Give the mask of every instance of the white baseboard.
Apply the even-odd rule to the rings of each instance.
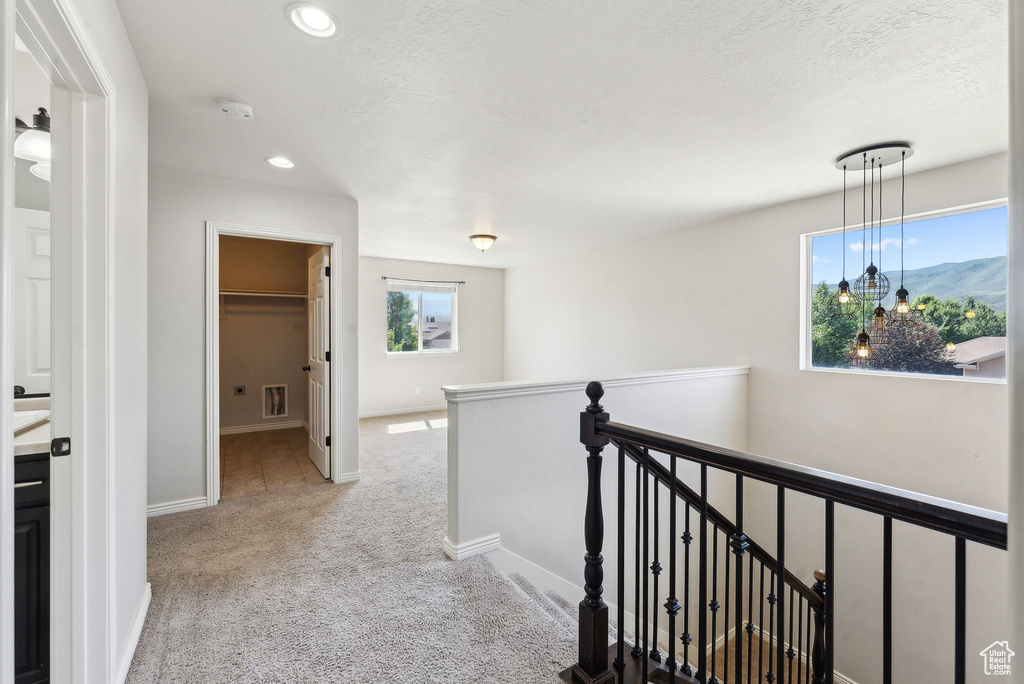
[[[120,660],[116,682],[121,684],[125,682],[139,641],[151,601],[152,591],[151,585],[148,581],[144,587],[144,591],[131,628],[125,648]]]
[[[335,482],[337,484],[341,484],[350,482],[354,482],[359,480],[361,476],[361,471],[357,471],[350,473],[342,473]]]
[[[447,403],[440,405],[416,407],[363,412],[359,412],[359,418],[366,418],[424,412],[447,410]]]
[[[495,534],[465,542],[457,545],[451,542],[447,536],[443,539],[442,547],[446,555],[453,560],[459,560],[495,550],[500,547],[500,534]]]
[[[294,428],[306,426],[304,421],[298,420],[293,421],[287,421],[263,424],[226,427],[220,427],[220,435],[236,434]]]
[[[206,507],[208,504],[208,500],[206,496],[202,496],[182,500],[150,505],[147,509],[147,516],[150,517]]]

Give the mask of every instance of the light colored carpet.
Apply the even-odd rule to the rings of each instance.
[[[446,526],[446,430],[438,429],[386,434],[387,423],[416,421],[420,416],[392,418],[361,421],[361,481],[349,485],[302,487],[230,499],[216,507],[153,518],[149,525],[149,573],[154,598],[128,678],[128,682],[344,682],[348,683],[455,682],[558,682],[557,673],[575,660],[577,632],[570,621],[546,612],[482,557],[453,563],[439,550]]]

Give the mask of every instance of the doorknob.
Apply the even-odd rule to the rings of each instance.
[[[307,372],[311,370],[311,367],[308,365],[304,365],[301,370]]]

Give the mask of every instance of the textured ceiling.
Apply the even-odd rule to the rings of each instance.
[[[831,161],[844,150],[884,139],[908,139],[917,150],[909,170],[918,171],[1007,149],[1007,0],[857,0],[662,0],[514,1],[320,0],[340,19],[340,35],[323,41],[301,34],[286,19],[287,0],[118,0],[151,93],[151,161],[160,166],[353,198],[360,202],[361,254],[506,267],[684,226],[766,205],[834,190],[842,181]],[[240,97],[255,106],[255,121],[235,121],[218,113],[217,98]],[[476,252],[465,237],[474,232],[493,232],[501,238],[487,254]],[[297,162],[292,171],[273,169],[262,160],[278,153]]]

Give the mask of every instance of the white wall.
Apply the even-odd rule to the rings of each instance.
[[[530,319],[530,327],[506,326],[506,377],[511,380],[580,374],[597,376],[663,368],[731,364],[750,364],[749,445],[752,452],[1001,511],[1007,509],[1007,386],[909,377],[886,377],[799,371],[800,307],[800,234],[840,226],[841,199],[839,193],[794,202],[576,256],[506,271],[506,321]],[[904,659],[896,665],[897,681],[938,681],[951,665],[952,649],[931,649],[951,633],[952,541],[902,530],[910,539],[897,547],[897,604],[915,608],[916,623],[898,624],[897,634],[913,635],[896,648],[929,652],[928,659]],[[841,508],[836,517],[839,540],[839,637],[838,670],[862,682],[877,679],[869,653],[878,654],[880,521]],[[1007,156],[999,155],[907,176],[907,210],[910,214],[1006,197]],[[1006,586],[1006,554],[971,547],[969,551],[972,608],[968,652],[975,653],[1006,633],[1006,610],[997,600]],[[787,557],[798,575],[805,578],[823,562],[821,504],[791,495]],[[751,488],[749,505],[769,512],[757,539],[769,549],[774,547],[774,493]],[[610,399],[605,404],[614,421],[627,408]],[[886,186],[891,198],[897,186]]]
[[[341,261],[334,259],[341,285],[343,319],[338,327],[342,348],[340,361],[343,389],[343,473],[357,470],[358,339],[357,335],[358,207],[354,201],[162,169],[150,168],[150,319],[150,425],[148,499],[151,505],[205,496],[206,490],[204,379],[205,364],[205,220],[343,236]]]
[[[447,384],[467,384],[499,381],[503,379],[504,351],[504,270],[423,262],[360,257],[359,329],[360,349],[360,384],[359,409],[361,415],[380,415],[395,411],[406,411],[418,408],[443,408],[445,404],[441,386]],[[385,276],[427,280],[466,281],[459,289],[459,340],[462,351],[459,355],[386,357],[386,284],[381,277]]]

